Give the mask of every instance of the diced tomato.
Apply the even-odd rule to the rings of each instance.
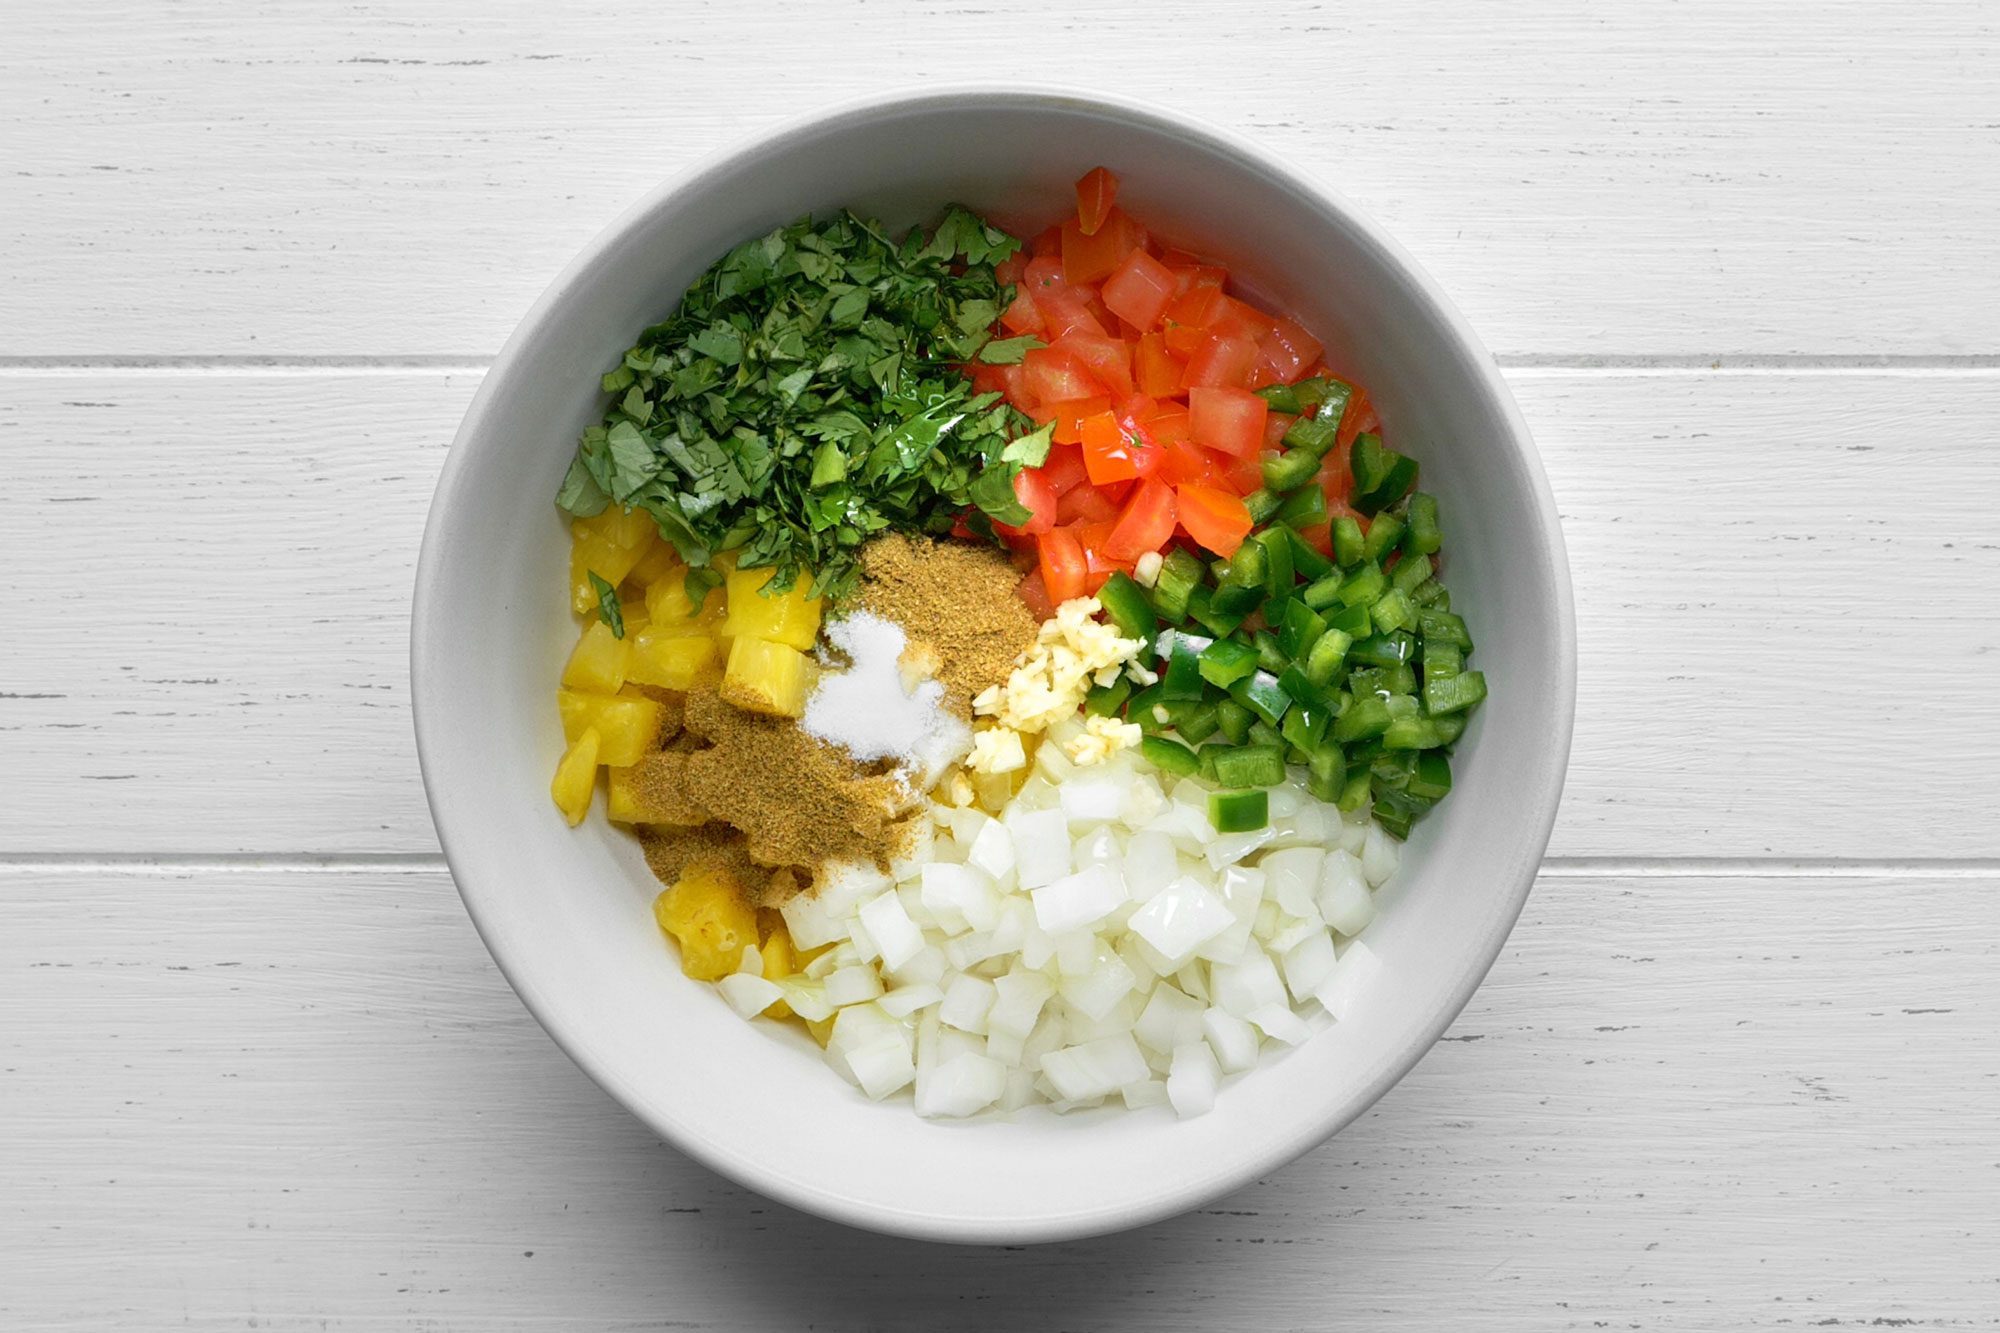
[[[1048,597],[1058,604],[1083,595],[1086,570],[1082,548],[1074,533],[1068,529],[1059,527],[1038,537],[1039,572]]]
[[[1080,448],[1069,445],[1054,445],[1051,450],[1047,460],[1041,469],[1058,497],[1062,496],[1086,479],[1086,471]]]
[[[1098,288],[1093,285],[1087,285],[1082,289],[1089,293],[1086,306],[1092,316],[1106,333],[1118,327],[1120,323],[1117,316],[1104,305]]]
[[[1017,250],[1014,254],[995,264],[994,268],[996,281],[1002,286],[1016,285],[1020,282],[1027,263],[1030,257],[1025,250]]]
[[[1060,226],[1051,226],[1031,239],[1029,250],[1030,258],[1057,257],[1060,252]]]
[[[1051,599],[1039,569],[1026,575],[1017,586],[1016,593],[1037,620],[1047,620],[1055,614],[1055,605]]]
[[[1330,522],[1319,522],[1296,530],[1299,536],[1321,554],[1330,557],[1333,553]]]
[[[1365,389],[1357,386],[1342,417],[1337,439],[1337,447],[1344,453],[1358,435],[1380,430],[1380,419]]]
[[[1246,496],[1262,487],[1262,472],[1260,458],[1254,455],[1241,457],[1217,453],[1218,469],[1226,484],[1226,488],[1237,495]]]
[[[1009,402],[1025,411],[1035,402],[1034,396],[1027,390],[1023,367],[1018,364],[997,367],[1000,390]]]
[[[1025,289],[1020,291],[1000,316],[1000,323],[1011,335],[1039,334],[1045,329],[1045,320],[1031,295]]]
[[[1040,403],[1053,403],[1102,396],[1106,390],[1071,353],[1051,347],[1030,349],[1022,361],[1026,388]]]
[[[1081,232],[1086,236],[1095,235],[1110,214],[1118,187],[1118,178],[1102,166],[1094,169],[1078,180],[1075,187],[1078,204],[1078,220]]]
[[[1164,546],[1173,534],[1177,516],[1174,488],[1157,479],[1147,479],[1141,483],[1128,499],[1116,523],[1103,545],[1103,552],[1114,559],[1130,561]]]
[[[1351,491],[1350,455],[1348,449],[1335,447],[1324,456],[1321,467],[1315,479],[1325,494],[1331,506],[1344,505]]]
[[[1068,285],[1064,277],[1060,259],[1053,255],[1038,255],[1024,267],[1020,287],[1034,297]]]
[[[1054,424],[1052,439],[1057,445],[1078,445],[1081,441],[1081,423],[1086,418],[1109,409],[1110,403],[1108,398],[1100,395],[1096,397],[1062,401],[1051,405],[1051,418]]]
[[[1294,415],[1277,412],[1269,412],[1265,420],[1263,447],[1267,450],[1280,450],[1284,448],[1283,437],[1297,419]]]
[[[1041,290],[1033,299],[1038,312],[1044,320],[1044,338],[1052,342],[1073,332],[1105,337],[1106,327],[1093,310],[1088,288],[1065,287]]]
[[[1241,337],[1256,343],[1272,331],[1275,321],[1272,317],[1241,301],[1223,295],[1221,310],[1209,326],[1210,332],[1220,337]]]
[[[1211,337],[1189,357],[1186,372],[1186,381],[1189,387],[1233,387],[1246,389],[1250,387],[1258,354],[1257,344],[1247,339],[1227,337]]]
[[[1051,350],[1067,352],[1083,365],[1091,376],[1119,398],[1129,396],[1134,390],[1129,346],[1120,340],[1097,333],[1075,332],[1061,335],[1051,346]]]
[[[1141,330],[1153,329],[1158,323],[1174,295],[1175,282],[1173,272],[1142,250],[1134,250],[1104,283],[1101,295],[1105,304],[1112,312]]]
[[[1229,300],[1218,287],[1196,286],[1179,296],[1168,306],[1165,315],[1170,327],[1174,325],[1202,329],[1208,328],[1224,315],[1228,308]]]
[[[1014,489],[1017,500],[1030,511],[1031,517],[1017,528],[1018,533],[1024,535],[1038,535],[1054,528],[1057,521],[1058,496],[1045,470],[1040,468],[1024,468],[1015,476]]]
[[[1294,383],[1303,376],[1305,369],[1317,359],[1321,351],[1321,343],[1293,319],[1280,318],[1260,341],[1260,353],[1274,380],[1285,383]]]
[[[1228,484],[1217,465],[1220,456],[1194,443],[1189,439],[1180,439],[1171,443],[1161,444],[1162,463],[1159,475],[1164,480],[1175,485],[1197,483],[1221,488]]]
[[[1239,388],[1219,387],[1195,387],[1188,390],[1189,414],[1195,439],[1207,447],[1240,456],[1254,457],[1263,445],[1268,405],[1260,396]]]
[[[1005,382],[1000,373],[1001,367],[982,364],[974,364],[967,368],[974,389],[976,393],[1005,392]]]
[[[1218,555],[1226,557],[1233,555],[1253,526],[1249,512],[1241,499],[1224,491],[1197,484],[1183,484],[1177,490],[1178,518],[1181,527],[1195,543]]]
[[[1169,351],[1164,335],[1157,332],[1147,332],[1138,339],[1134,356],[1134,379],[1138,391],[1156,398],[1175,397],[1181,390],[1185,364]]]
[[[1082,452],[1091,482],[1098,486],[1152,475],[1161,466],[1160,450],[1130,412],[1117,414],[1106,412],[1085,419],[1082,424]]]
[[[1059,498],[1057,509],[1057,523],[1063,527],[1079,522],[1111,521],[1117,514],[1119,506],[1117,499],[1106,491],[1090,484],[1084,484],[1073,487]]]
[[[1207,331],[1201,328],[1173,323],[1170,318],[1162,336],[1166,350],[1171,356],[1182,364],[1184,388],[1186,361],[1207,345],[1211,338]]]
[[[1072,285],[1100,281],[1114,272],[1132,250],[1139,248],[1144,234],[1115,206],[1108,212],[1097,231],[1086,235],[1076,219],[1065,221],[1061,233],[1061,254],[1065,279]]]

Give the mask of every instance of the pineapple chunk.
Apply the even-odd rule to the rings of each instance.
[[[796,648],[762,639],[741,636],[732,641],[720,690],[723,700],[745,710],[795,718],[801,716],[813,673],[812,663]]]
[[[597,595],[588,575],[593,572],[615,587],[666,543],[659,537],[655,520],[642,509],[627,510],[614,503],[593,518],[579,519],[573,523],[570,574],[573,610],[580,615],[588,614],[597,606]]]
[[[691,636],[671,628],[650,624],[631,638],[632,650],[625,678],[636,683],[677,690],[689,690],[710,670],[719,650],[712,638]]]
[[[763,962],[763,978],[775,982],[795,974],[798,970],[788,930],[777,910],[766,908],[757,913],[760,929],[767,934],[760,951]],[[778,1019],[793,1017],[793,1011],[784,1000],[777,1000],[762,1012],[762,1016]]]
[[[593,728],[586,728],[570,745],[559,762],[551,787],[551,794],[556,804],[572,827],[580,824],[587,815],[595,788],[595,778],[600,749],[600,734]]]
[[[766,597],[761,591],[776,572],[768,568],[731,572],[727,577],[727,616],[720,632],[723,637],[748,637],[780,643],[802,651],[814,646],[821,620],[821,599],[807,597],[810,581],[801,576],[786,593]]]
[[[561,684],[566,687],[602,694],[615,694],[625,681],[631,657],[632,639],[615,637],[611,629],[600,621],[592,620],[585,628],[562,673]]]
[[[644,697],[593,694],[570,690],[558,690],[558,701],[565,737],[574,742],[585,730],[595,729],[600,737],[599,763],[620,769],[637,763],[653,746],[661,724],[661,705]]]
[[[731,874],[700,865],[692,869],[654,901],[655,916],[660,927],[680,944],[683,973],[698,980],[715,981],[734,972],[742,960],[744,948],[757,944],[756,916]]]
[[[678,568],[674,574],[649,584],[646,590],[646,602],[650,624],[664,631],[696,635],[712,635],[724,619],[723,596],[720,590],[711,590],[698,613],[686,593],[682,572]]]
[[[608,768],[608,815],[614,821],[631,824],[693,827],[708,823],[713,816],[692,797],[685,775],[687,755],[672,751],[658,751],[642,756],[634,766]]]
[[[627,575],[629,580],[642,586],[649,586],[670,575],[677,574],[684,570],[672,545],[664,540],[655,542],[643,557],[636,563]]]

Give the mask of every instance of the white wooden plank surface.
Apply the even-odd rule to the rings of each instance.
[[[1828,374],[1519,371],[1514,382],[1548,460],[1572,547],[1581,631],[1581,704],[1570,787],[1552,851],[1565,856],[1923,857],[2000,854],[2000,824],[1986,817],[2000,760],[2000,532],[1990,502],[2000,483],[2000,376],[1989,372]],[[406,705],[407,601],[426,502],[447,439],[477,379],[473,374],[103,373],[12,377],[0,427],[10,484],[0,492],[0,609],[12,649],[0,671],[0,731],[37,781],[21,786],[0,852],[410,852],[436,849],[418,784]]]
[[[770,1206],[661,1147],[556,1052],[492,969],[442,874],[209,872],[147,875],[57,871],[0,876],[9,922],[0,944],[0,1255],[0,1323],[10,1330],[254,1326],[260,1329],[720,1329],[1363,1328],[1374,1330],[1753,1329],[1804,1326],[1990,1327],[2000,1272],[1990,1229],[2000,1198],[1990,1122],[1964,1114],[2000,1091],[2000,1034],[1989,1002],[2000,957],[2000,881],[1981,876],[1544,878],[1496,971],[1444,1043],[1360,1124],[1290,1168],[1200,1213],[1119,1238],[1022,1251],[945,1249],[872,1238]]]
[[[140,5],[17,6],[0,52],[0,129],[11,198],[0,214],[0,355],[486,355],[583,240],[664,176],[751,131],[887,84],[1030,76],[1158,99],[1247,132],[1349,192],[1437,272],[1500,354],[1665,356],[1993,354],[2000,351],[2000,36],[1980,4],[1722,0],[1665,5],[1419,3],[1390,6],[1150,4],[744,3],[692,0],[645,14],[620,3]]]

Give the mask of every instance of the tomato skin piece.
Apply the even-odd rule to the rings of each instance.
[[[1264,444],[1264,431],[1270,407],[1260,396],[1242,389],[1222,387],[1196,387],[1189,390],[1189,415],[1195,440],[1207,447],[1241,457],[1255,457]]]
[[[1051,599],[1038,567],[1023,578],[1016,588],[1016,594],[1026,605],[1033,616],[1038,620],[1047,620],[1055,614],[1055,604]]]
[[[1055,404],[1073,400],[1104,396],[1105,389],[1071,353],[1052,347],[1027,350],[1022,361],[1025,387],[1040,403]]]
[[[1134,250],[1104,282],[1101,292],[1103,303],[1115,314],[1142,331],[1156,327],[1174,296],[1175,278],[1173,272],[1142,250]]]
[[[1217,555],[1227,557],[1234,554],[1253,526],[1249,511],[1240,498],[1218,489],[1191,483],[1180,486],[1177,491],[1179,525],[1195,543]]]
[[[1134,390],[1129,346],[1120,340],[1099,333],[1074,332],[1061,335],[1050,345],[1051,349],[1069,353],[1081,364],[1092,377],[1119,398],[1130,396]]]
[[[1067,528],[1059,527],[1037,537],[1040,576],[1049,598],[1057,604],[1082,596],[1084,592],[1086,569],[1082,548],[1075,534]]]
[[[1172,536],[1177,519],[1177,507],[1174,489],[1159,479],[1146,479],[1132,492],[1102,548],[1104,554],[1116,560],[1135,561],[1144,554],[1161,549]]]
[[[1164,334],[1148,331],[1139,338],[1134,353],[1134,381],[1139,392],[1155,398],[1173,397],[1180,394],[1185,365],[1169,351]]]
[[[1029,520],[1015,528],[1019,535],[1038,535],[1054,529],[1057,522],[1058,495],[1044,468],[1023,468],[1014,478],[1014,492],[1017,500],[1032,512]]]
[[[1113,207],[1096,233],[1086,235],[1076,219],[1061,224],[1061,255],[1065,280],[1073,285],[1097,282],[1113,273],[1132,250],[1138,248],[1143,235],[1123,212]]]
[[[1101,165],[1087,173],[1076,182],[1077,216],[1080,229],[1085,236],[1096,235],[1112,210],[1119,183],[1118,178]]]
[[[1258,356],[1257,344],[1247,339],[1210,336],[1206,343],[1190,356],[1186,370],[1186,382],[1190,389],[1198,387],[1229,387],[1248,390],[1251,386]]]
[[[1001,314],[999,322],[1011,335],[1041,334],[1047,323],[1032,296],[1023,288]]]

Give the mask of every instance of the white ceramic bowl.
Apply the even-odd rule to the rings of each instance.
[[[577,1063],[632,1112],[693,1158],[773,1198],[853,1225],[929,1239],[987,1243],[1061,1239],[1131,1227],[1189,1209],[1265,1174],[1347,1125],[1412,1067],[1459,1012],[1495,958],[1530,889],[1554,819],[1569,750],[1574,698],[1574,629],[1568,570],[1554,505],[1531,439],[1488,354],[1433,282],[1384,234],[1329,190],[1237,139],[1160,110],[1058,92],[965,89],[890,96],[811,118],[733,150],[654,192],[588,245],[536,304],[481,385],[448,458],[430,513],[415,593],[412,665],[417,738],[433,817],[463,898],[493,956],[534,1014]],[[1453,796],[1418,832],[1366,938],[1388,966],[1358,1015],[1228,1085],[1211,1115],[1183,1122],[1164,1109],[939,1123],[917,1120],[904,1100],[872,1104],[825,1068],[804,1035],[735,1018],[711,988],[684,978],[650,918],[654,883],[633,841],[596,814],[578,830],[565,827],[547,793],[561,738],[551,693],[575,631],[566,604],[566,526],[551,502],[580,431],[601,414],[597,380],[642,329],[670,312],[686,284],[733,244],[804,214],[850,206],[899,226],[930,218],[949,200],[1010,218],[1059,216],[1080,173],[1103,163],[1122,177],[1120,201],[1158,233],[1225,261],[1255,292],[1303,318],[1370,389],[1390,443],[1421,460],[1424,487],[1441,496],[1454,601],[1467,612],[1492,693],[1459,746]]]

